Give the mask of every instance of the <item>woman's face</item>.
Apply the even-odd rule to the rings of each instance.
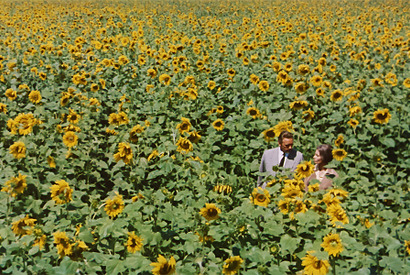
[[[315,152],[315,156],[314,154],[313,159],[315,164],[319,164],[323,162],[322,156],[321,156],[319,151],[317,149]]]

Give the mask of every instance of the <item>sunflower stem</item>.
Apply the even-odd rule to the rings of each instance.
[[[336,268],[335,259],[332,255],[331,257],[331,259],[332,271],[333,275],[336,275]]]

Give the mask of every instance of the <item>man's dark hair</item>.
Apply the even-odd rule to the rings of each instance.
[[[317,150],[319,151],[320,157],[321,155],[323,162],[326,164],[333,160],[332,149],[333,149],[331,145],[327,144],[322,144],[317,147]]]
[[[282,143],[282,141],[284,138],[293,139],[293,134],[288,131],[282,131],[279,136],[278,141],[280,143]]]

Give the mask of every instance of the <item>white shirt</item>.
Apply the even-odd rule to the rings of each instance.
[[[283,165],[284,168],[285,166],[285,162],[286,164],[288,154],[284,153],[280,148],[278,151],[278,158],[279,162],[278,165],[279,165],[281,160],[284,155],[285,155],[285,159]]]

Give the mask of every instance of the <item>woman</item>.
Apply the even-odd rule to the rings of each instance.
[[[322,144],[317,147],[315,154],[313,158],[315,165],[315,172],[304,180],[305,186],[305,190],[308,191],[309,182],[314,179],[319,180],[320,184],[319,185],[319,190],[323,190],[332,187],[332,178],[338,177],[338,173],[334,169],[330,169],[325,167],[333,158],[332,151],[332,146],[327,144]]]

